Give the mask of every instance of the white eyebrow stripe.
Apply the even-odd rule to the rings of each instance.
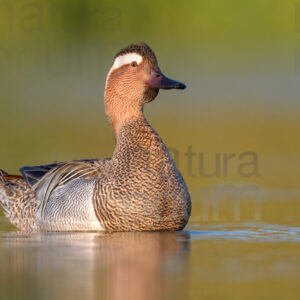
[[[126,64],[129,64],[134,61],[138,63],[136,64],[140,64],[141,63],[143,59],[142,56],[136,53],[127,53],[129,54],[122,55],[117,57],[114,62],[110,70],[110,72]]]
[[[117,57],[114,61],[114,62],[107,75],[106,80],[106,85],[104,86],[107,86],[107,82],[110,75],[113,71],[123,66],[124,65],[129,64],[134,61],[139,65],[143,60],[143,57],[140,55],[136,53],[126,53],[128,54],[121,55]]]

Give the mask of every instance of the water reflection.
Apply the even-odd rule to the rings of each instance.
[[[13,298],[32,299],[36,298],[51,299],[69,298],[76,299],[91,299],[95,298],[120,299],[159,299],[163,298],[184,299],[185,291],[183,280],[187,271],[187,267],[189,248],[189,235],[185,233],[119,233],[109,234],[87,233],[74,233],[72,234],[42,234],[29,237],[12,235],[7,235],[0,239],[0,262],[1,266],[0,275],[0,294],[3,299]]]
[[[245,224],[189,225],[186,231],[178,233],[125,233],[103,234],[96,233],[48,234],[39,234],[32,236],[18,236],[15,232],[1,234],[0,239],[0,299],[160,299],[263,299],[293,299],[294,294],[300,295],[299,283],[300,277],[300,227],[259,223],[243,223]],[[232,298],[233,293],[240,297]]]

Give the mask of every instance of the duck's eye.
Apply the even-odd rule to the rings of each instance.
[[[131,64],[132,67],[136,67],[137,66],[137,62],[135,61],[134,60]]]

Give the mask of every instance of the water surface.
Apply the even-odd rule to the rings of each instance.
[[[299,299],[300,289],[298,284],[300,280],[300,227],[264,224],[249,223],[242,225],[211,225],[207,226],[193,225],[188,226],[186,231],[174,233],[115,233],[111,234],[95,233],[63,233],[37,234],[30,236],[20,235],[16,232],[2,233],[0,240],[0,293],[2,299],[124,299],[197,299],[201,296],[210,299]]]

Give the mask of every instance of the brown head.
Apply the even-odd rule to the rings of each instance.
[[[107,76],[105,90],[105,110],[114,128],[116,135],[120,128],[127,122],[133,119],[142,117],[143,111],[143,105],[151,101],[157,96],[159,89],[184,89],[186,86],[182,83],[168,78],[162,74],[158,66],[157,60],[155,55],[149,46],[144,43],[139,44],[133,44],[119,51],[115,57],[113,64]]]

